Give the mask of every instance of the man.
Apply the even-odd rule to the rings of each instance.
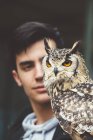
[[[44,86],[43,81],[43,73],[41,64],[42,60],[42,59],[46,54],[44,43],[44,38],[46,37],[51,48],[55,48],[58,46],[62,46],[62,40],[59,33],[57,29],[51,27],[50,25],[36,22],[28,22],[17,28],[14,35],[12,41],[11,39],[12,45],[12,74],[18,86],[23,88],[28,98],[34,113],[33,112],[32,114],[30,110],[25,110],[25,111],[21,116],[15,123],[11,128],[9,140],[21,140],[19,139],[28,140],[71,140],[70,136],[61,129],[58,123],[58,121],[54,116],[51,108],[50,99]]]

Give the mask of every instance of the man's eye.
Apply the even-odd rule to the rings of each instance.
[[[67,67],[71,66],[72,62],[71,60],[67,60],[63,63],[61,64],[66,67]]]
[[[24,65],[22,69],[26,71],[28,71],[32,69],[34,67],[31,65],[25,65],[25,67]]]

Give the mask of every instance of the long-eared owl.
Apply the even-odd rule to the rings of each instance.
[[[45,48],[47,54],[42,61],[42,65],[44,73],[44,84],[48,91],[48,95],[50,96],[52,109],[55,115],[59,121],[59,123],[63,130],[70,134],[74,131],[75,131],[80,134],[84,134],[82,133],[87,132],[89,133],[93,132],[93,82],[89,76],[89,72],[85,64],[84,58],[83,58],[82,54],[78,51],[78,47],[82,46],[81,45],[80,41],[75,42],[72,48],[70,49],[62,48],[64,49],[50,49],[48,42],[45,38],[44,40]]]

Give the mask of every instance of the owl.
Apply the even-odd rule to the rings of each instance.
[[[66,49],[67,48],[59,49],[51,49],[46,39],[44,39],[45,49],[47,53],[47,55],[43,58],[42,63],[43,70],[44,72],[44,76],[43,81],[44,79],[44,84],[47,90],[51,100],[51,106],[54,113],[59,122],[59,123],[63,130],[67,132],[68,134],[72,134],[74,132],[78,133],[80,135],[85,133],[85,132],[89,133],[93,133],[93,82],[89,75],[89,72],[85,64],[85,62],[83,56],[78,50],[78,49],[81,45],[81,41],[79,41],[75,42],[72,48]]]

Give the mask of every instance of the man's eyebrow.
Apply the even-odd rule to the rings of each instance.
[[[33,61],[29,60],[31,61],[24,61],[19,63],[20,66],[23,66],[28,65],[33,63]]]
[[[42,61],[45,56],[43,56],[38,60]]]

